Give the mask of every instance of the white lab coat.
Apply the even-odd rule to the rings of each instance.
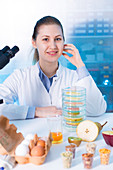
[[[4,99],[4,100],[6,104],[1,104],[0,107],[0,114],[4,114],[6,116],[10,119],[25,119],[27,115],[28,107],[29,106],[35,106],[39,107],[50,106],[55,106],[60,109],[62,108],[62,89],[68,87],[74,86],[78,86],[85,87],[86,89],[86,114],[90,116],[98,116],[102,114],[106,111],[106,103],[100,91],[97,87],[94,81],[90,75],[80,80],[78,80],[78,75],[76,71],[75,70],[71,70],[60,65],[59,64],[59,68],[57,71],[57,77],[53,77],[53,82],[49,92],[49,94],[40,79],[39,74],[39,70],[37,64],[34,65],[29,68],[15,70],[4,82],[4,83],[0,85],[0,99]],[[12,104],[17,100],[18,100],[19,104],[19,105],[20,106]]]

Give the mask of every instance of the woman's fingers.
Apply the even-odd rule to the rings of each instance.
[[[62,115],[62,110],[58,110],[57,108],[56,115]]]
[[[64,49],[68,48],[71,49],[69,48],[74,49],[78,49],[72,44],[64,44]]]
[[[67,52],[73,55],[74,55],[74,50],[68,49],[64,49],[63,51]]]
[[[70,61],[70,57],[65,53],[62,53],[62,54],[66,59]]]
[[[65,44],[64,47],[64,52],[62,54],[68,61],[69,59],[69,63],[70,62],[78,68],[84,66],[84,64],[79,53],[78,49],[72,44]],[[67,54],[65,52],[72,54],[71,58],[68,54]]]
[[[79,53],[78,49],[74,46],[73,45],[71,46],[64,47],[64,51],[67,52],[68,52],[74,55],[74,54]]]

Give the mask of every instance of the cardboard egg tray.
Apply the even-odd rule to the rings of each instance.
[[[29,154],[25,156],[16,156],[15,154],[15,150],[18,145],[24,140],[24,138],[22,134],[23,133],[18,133],[16,132],[17,130],[16,126],[13,124],[9,124],[9,119],[3,116],[0,116],[0,154],[3,155],[9,154],[10,155],[14,157],[17,162],[17,163],[21,164],[32,163],[38,165],[39,165],[43,164],[49,151],[52,144],[52,135],[50,132],[45,143],[45,154],[42,156],[30,156]]]

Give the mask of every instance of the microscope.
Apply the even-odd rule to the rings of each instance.
[[[20,49],[16,46],[14,46],[11,50],[9,46],[5,46],[1,51],[0,49],[0,69],[1,69],[6,65],[9,63],[10,59],[11,58],[15,56],[15,55],[19,50]],[[0,99],[0,104],[4,103],[3,102],[3,99]]]

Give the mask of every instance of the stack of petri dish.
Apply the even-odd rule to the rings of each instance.
[[[76,128],[79,123],[85,119],[86,111],[86,89],[82,87],[76,86],[74,87],[68,87],[62,90],[62,103],[63,119],[63,124],[64,128],[70,131],[75,131]]]

